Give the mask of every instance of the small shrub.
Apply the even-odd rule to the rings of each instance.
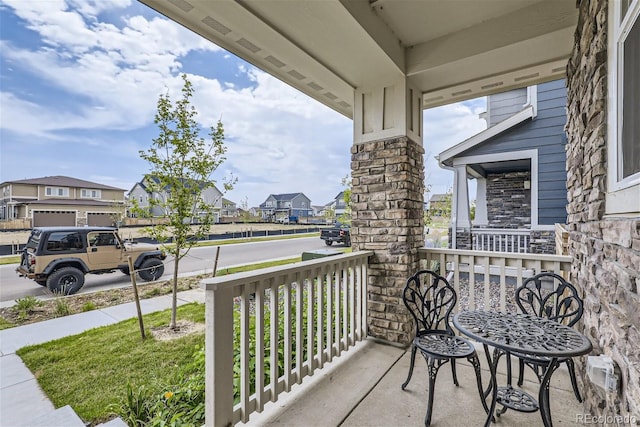
[[[36,307],[44,305],[39,299],[32,296],[28,296],[23,298],[17,299],[14,308],[18,313],[18,317],[22,320],[27,318],[29,314],[33,313]]]
[[[16,300],[15,309],[19,312],[30,313],[37,307],[42,305],[42,302],[38,299],[32,296],[26,296],[28,297],[21,298]]]
[[[69,305],[65,298],[59,298],[55,300],[55,316],[58,317],[63,317],[68,315],[71,314],[71,310]]]
[[[86,302],[82,307],[82,312],[86,312],[95,310],[96,309],[96,305],[93,302],[89,301],[90,302]]]
[[[155,288],[148,291],[145,291],[142,296],[142,298],[150,298],[155,296],[159,296],[168,293],[159,288]]]

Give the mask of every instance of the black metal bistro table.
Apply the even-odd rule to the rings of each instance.
[[[483,344],[491,374],[490,388],[492,395],[491,405],[485,425],[486,427],[490,425],[497,402],[504,407],[524,412],[540,411],[543,422],[546,427],[552,427],[549,397],[549,384],[552,375],[559,365],[559,358],[574,357],[589,353],[593,346],[586,336],[571,328],[554,321],[532,315],[522,314],[479,311],[465,311],[455,315],[453,319],[454,326],[463,334]],[[510,353],[518,353],[527,355],[548,357],[550,360],[541,383],[537,399],[524,391],[513,387],[509,384],[505,387],[497,387],[496,370],[500,356]],[[494,347],[493,356],[489,352],[488,346]]]

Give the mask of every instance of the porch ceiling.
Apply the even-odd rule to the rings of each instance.
[[[472,176],[477,177],[486,177],[490,173],[520,172],[525,171],[531,171],[531,163],[530,159],[519,159],[515,160],[496,162],[487,162],[468,165],[468,168],[472,169]]]
[[[303,1],[257,0],[138,0],[348,117],[353,117],[354,89],[380,85],[407,76],[423,93],[423,107],[427,108],[564,77],[567,59],[573,46],[573,35],[577,22],[576,0],[461,0],[453,1],[431,0],[309,0]]]

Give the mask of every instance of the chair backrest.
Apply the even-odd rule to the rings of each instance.
[[[525,313],[547,318],[558,322],[568,326],[572,326],[579,321],[583,313],[583,302],[574,286],[555,273],[545,272],[537,275],[526,280],[516,291],[516,303],[521,310]]]
[[[455,290],[450,285],[446,279],[435,272],[430,270],[421,270],[416,273],[407,280],[403,293],[403,302],[416,322],[416,336],[427,334],[431,332],[445,332],[452,335],[454,334],[449,321],[450,314],[454,307],[457,300],[457,296]]]

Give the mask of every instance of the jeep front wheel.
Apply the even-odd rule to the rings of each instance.
[[[156,280],[161,277],[164,272],[164,266],[161,260],[154,258],[149,258],[142,263],[140,267],[139,274],[141,278],[145,281],[151,281]]]
[[[50,275],[47,280],[47,286],[50,291],[57,294],[68,295],[72,295],[81,289],[84,283],[84,273],[80,270],[74,267],[64,267],[58,270],[57,270]]]

